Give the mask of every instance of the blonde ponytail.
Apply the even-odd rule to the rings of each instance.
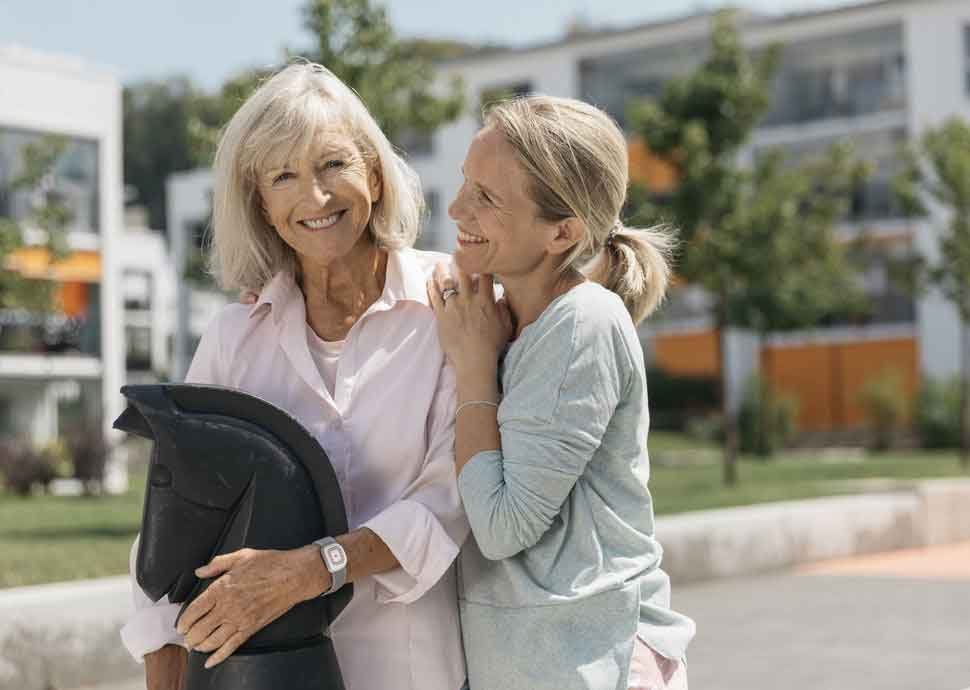
[[[620,296],[636,325],[651,314],[663,301],[670,278],[670,262],[676,242],[676,234],[671,226],[659,225],[647,229],[629,228],[618,223],[611,231],[601,252],[583,270],[587,276]]]

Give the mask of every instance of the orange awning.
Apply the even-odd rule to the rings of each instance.
[[[663,193],[671,191],[676,187],[678,180],[678,174],[675,166],[652,153],[641,136],[633,136],[628,141],[629,171],[630,179],[645,186],[654,193]]]
[[[58,261],[52,262],[51,252],[46,247],[24,247],[14,251],[6,258],[5,268],[16,271],[27,278],[44,279],[65,282],[99,283],[101,279],[101,262],[100,253],[95,251],[75,251]]]

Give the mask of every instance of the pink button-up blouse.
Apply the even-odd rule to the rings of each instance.
[[[337,370],[333,396],[323,381],[308,349],[304,298],[291,276],[281,272],[265,287],[255,305],[230,304],[223,309],[204,334],[185,380],[233,387],[259,396],[289,412],[304,424],[326,449],[340,484],[351,529],[366,526],[375,532],[398,558],[400,568],[356,581],[353,600],[329,629],[348,690],[411,688],[426,690],[458,690],[466,678],[457,610],[454,561],[469,529],[458,494],[454,466],[455,380],[440,347],[425,285],[436,262],[448,259],[445,255],[406,249],[389,252],[384,292],[348,332]],[[164,599],[153,605],[133,581],[135,612],[122,632],[123,641],[137,659],[165,644],[181,642],[173,626],[178,607]]]

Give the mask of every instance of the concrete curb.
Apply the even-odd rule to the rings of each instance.
[[[710,579],[762,573],[827,559],[970,540],[970,479],[948,479],[901,483],[897,490],[884,493],[822,498],[688,513],[657,519],[656,534],[664,549],[663,567],[675,583],[687,583]]]
[[[139,667],[120,643],[119,630],[131,611],[131,600],[128,578],[124,576],[93,580],[0,590],[0,690],[57,690],[132,679],[142,673]]]
[[[884,493],[836,497],[688,513],[657,519],[656,532],[664,548],[663,566],[676,584],[766,572],[821,560],[898,549],[949,543],[970,539],[970,480],[932,480],[899,485]],[[66,690],[133,679],[143,673],[121,645],[119,631],[131,608],[128,577],[0,590],[0,690]]]

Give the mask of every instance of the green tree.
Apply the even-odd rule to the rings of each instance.
[[[390,140],[396,142],[411,129],[424,135],[459,116],[464,105],[460,80],[454,79],[441,94],[436,90],[434,66],[429,56],[447,55],[447,44],[402,39],[396,37],[384,8],[368,0],[310,0],[304,9],[305,27],[316,39],[315,45],[301,56],[324,65],[359,94]]]
[[[207,137],[210,128],[217,128],[221,120],[212,112],[211,97],[198,89],[186,77],[176,77],[161,81],[145,81],[125,88],[123,94],[123,115],[124,177],[126,184],[137,189],[137,201],[148,209],[149,225],[154,228],[166,229],[165,184],[167,177],[172,173],[210,164],[210,146]]]
[[[677,272],[690,283],[704,287],[712,299],[711,316],[718,335],[722,377],[722,411],[725,430],[724,482],[731,485],[737,481],[738,425],[726,391],[725,331],[731,326],[751,329],[762,335],[772,330],[808,326],[857,298],[852,269],[843,246],[834,237],[833,224],[847,209],[849,191],[863,172],[846,147],[839,145],[818,159],[793,163],[777,151],[757,155],[750,166],[739,161],[755,125],[768,109],[770,88],[778,60],[778,45],[752,56],[743,46],[731,12],[719,12],[714,24],[709,55],[692,74],[668,81],[660,98],[631,106],[630,119],[653,153],[669,161],[677,169],[678,185],[670,194],[655,198],[639,193],[634,214],[641,224],[669,220],[679,227],[684,247]]]
[[[895,192],[909,215],[927,215],[930,203],[942,208],[949,219],[938,235],[939,260],[934,263],[916,262],[909,274],[918,276],[914,282],[918,290],[933,284],[955,306],[961,322],[960,458],[964,469],[970,468],[970,125],[965,120],[956,117],[946,120],[940,127],[926,131],[916,146],[906,152],[904,170],[895,181]]]
[[[63,257],[67,254],[66,229],[73,219],[73,214],[53,183],[54,167],[67,146],[66,138],[50,135],[29,143],[22,150],[21,172],[9,183],[12,191],[29,190],[37,200],[24,222],[0,216],[0,265],[5,267],[0,273],[0,308],[43,312],[51,310],[54,284],[48,280],[24,277],[16,271],[5,268],[10,256],[24,245],[25,225],[45,233],[45,246],[51,254],[51,262]]]
[[[384,9],[367,0],[310,0],[304,8],[304,24],[314,44],[307,50],[286,50],[284,59],[304,58],[324,65],[358,93],[391,141],[399,144],[409,135],[427,136],[439,126],[456,118],[462,110],[461,85],[456,79],[439,92],[434,83],[434,61],[458,57],[481,49],[477,46],[451,41],[396,38]],[[124,166],[126,183],[137,189],[139,201],[148,208],[151,226],[165,228],[165,180],[172,172],[210,165],[221,129],[250,94],[273,70],[247,69],[229,78],[216,93],[203,93],[184,78],[138,84],[124,90]]]

